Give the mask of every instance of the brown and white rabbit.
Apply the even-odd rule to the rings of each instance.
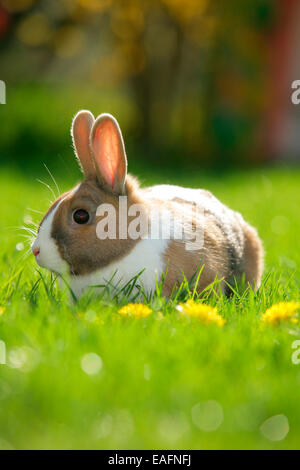
[[[160,185],[142,189],[134,178],[127,174],[127,162],[122,135],[117,121],[110,114],[102,114],[95,120],[90,111],[80,111],[74,118],[71,130],[75,151],[84,174],[84,181],[68,192],[60,196],[50,208],[40,223],[37,236],[32,246],[32,250],[39,265],[59,274],[68,273],[72,290],[78,297],[89,286],[102,285],[109,282],[125,284],[142,271],[138,282],[147,292],[151,292],[166,272],[163,288],[164,295],[169,296],[176,285],[182,281],[183,273],[188,280],[192,279],[198,268],[202,269],[197,290],[202,290],[217,278],[221,280],[222,289],[227,292],[227,283],[245,277],[246,282],[255,288],[260,285],[263,267],[263,248],[256,231],[243,220],[242,216],[223,205],[207,190],[182,188],[178,186]],[[112,225],[114,236],[109,237],[100,233],[99,222],[104,220],[104,212],[101,208],[112,207],[117,219]],[[152,237],[149,230],[157,221],[182,229],[183,237],[174,236],[175,232],[166,237],[159,231]],[[119,216],[126,203],[128,216],[125,227]],[[201,240],[187,246],[195,233],[202,234]],[[137,229],[132,236],[128,235],[130,223]],[[148,230],[137,228],[142,225],[141,221],[148,223]],[[135,219],[139,212],[139,224]]]

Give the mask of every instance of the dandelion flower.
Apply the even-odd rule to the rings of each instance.
[[[201,303],[197,303],[192,300],[188,300],[186,303],[177,305],[177,310],[189,317],[196,319],[205,324],[215,324],[220,327],[224,326],[225,321],[218,313],[216,308]]]
[[[300,303],[296,302],[282,302],[275,304],[266,310],[266,311],[261,318],[262,322],[270,324],[278,324],[282,321],[288,321],[294,323],[298,323],[298,313],[300,309]]]
[[[5,307],[0,306],[0,316],[4,314],[6,309]]]
[[[124,316],[128,316],[138,318],[144,318],[149,316],[152,312],[151,308],[143,304],[137,304],[129,303],[129,304],[121,308],[118,313]]]

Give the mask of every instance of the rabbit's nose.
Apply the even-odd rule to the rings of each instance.
[[[38,256],[40,252],[40,248],[36,248],[32,250],[35,257],[37,257]]]

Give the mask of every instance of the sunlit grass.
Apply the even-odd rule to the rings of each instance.
[[[184,174],[169,173],[168,182],[209,189],[223,201],[242,213],[246,219],[258,228],[266,250],[266,267],[262,287],[256,292],[236,290],[229,300],[221,294],[217,282],[205,294],[201,300],[226,321],[222,327],[182,315],[176,307],[194,296],[185,285],[167,301],[162,297],[159,287],[152,298],[144,298],[145,305],[153,312],[148,315],[119,315],[119,310],[133,300],[133,291],[129,285],[116,291],[107,287],[97,300],[89,293],[77,302],[72,302],[67,288],[60,290],[54,277],[43,270],[38,270],[31,256],[26,254],[27,241],[15,227],[37,222],[49,204],[50,192],[35,180],[15,172],[2,170],[0,178],[0,193],[2,202],[0,264],[0,340],[6,344],[6,365],[0,365],[0,448],[299,448],[300,424],[299,390],[300,386],[300,365],[292,363],[293,344],[300,336],[298,323],[283,322],[277,327],[262,324],[261,317],[268,308],[279,302],[300,302],[299,245],[300,221],[298,214],[300,201],[299,186],[300,172],[295,170],[261,170],[215,177],[200,173]],[[157,172],[145,172],[141,175],[144,183],[165,182],[166,176]],[[74,182],[58,177],[61,192]],[[44,180],[51,185],[51,179],[45,170]]]

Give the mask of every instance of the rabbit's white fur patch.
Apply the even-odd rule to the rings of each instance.
[[[237,221],[241,224],[245,223],[241,214],[230,209],[223,204],[212,194],[208,191],[203,189],[189,188],[172,185],[163,184],[161,185],[156,185],[143,190],[146,195],[162,201],[175,200],[180,200],[183,202],[191,202],[197,205],[198,209],[215,215],[221,220],[225,227],[234,227]]]
[[[181,198],[184,200],[193,202],[198,200],[201,190],[197,189],[181,187],[176,185],[161,184],[159,185],[155,185],[144,189],[145,192],[152,197],[156,197],[162,200],[171,200],[175,198]]]
[[[181,187],[180,186],[163,184],[161,185],[156,185],[143,190],[146,194],[146,195],[163,201],[174,200],[179,200],[196,203],[200,207],[202,207],[206,210],[208,210],[217,215],[222,219],[224,223],[228,223],[230,215],[234,214],[243,222],[242,216],[238,213],[231,210],[223,204],[212,194],[208,191],[201,189]]]
[[[57,273],[61,273],[66,270],[67,266],[66,262],[61,258],[58,248],[54,240],[51,236],[52,224],[53,219],[58,208],[63,200],[63,198],[56,206],[45,218],[42,223],[39,230],[37,237],[32,245],[32,249],[40,249],[40,253],[36,258],[38,265],[53,271]]]
[[[143,271],[139,278],[137,284],[143,286],[144,290],[148,293],[154,290],[156,285],[156,279],[159,284],[165,269],[163,255],[170,240],[156,239],[149,239],[140,240],[128,255],[124,256],[123,258],[111,263],[106,267],[89,274],[77,276],[71,276],[70,285],[76,297],[80,297],[84,289],[89,286],[102,285],[106,285],[111,279],[111,284],[120,287],[124,285],[140,272]]]

